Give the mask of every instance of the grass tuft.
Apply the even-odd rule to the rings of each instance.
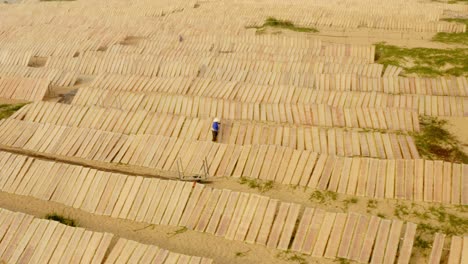
[[[433,2],[445,3],[450,4],[468,4],[468,0],[430,0]]]
[[[248,29],[253,28],[257,29],[257,34],[261,34],[265,33],[266,29],[266,28],[270,28],[285,29],[293,31],[300,32],[314,33],[319,32],[316,28],[310,27],[302,27],[294,25],[291,21],[285,20],[280,20],[273,17],[268,17],[270,18],[267,18],[262,26],[247,26],[246,28]]]
[[[247,253],[251,251],[250,249],[244,252],[235,252],[235,256],[238,257],[243,257],[247,255]]]
[[[353,197],[348,199],[343,200],[343,202],[345,209],[348,209],[349,205],[352,204],[357,204],[359,200],[357,198]]]
[[[458,211],[463,213],[468,212],[468,205],[456,205],[455,207]]]
[[[439,32],[432,39],[433,41],[451,44],[459,44],[468,45],[468,32],[457,33],[453,33]],[[441,19],[442,21],[453,22],[461,24],[465,24],[468,28],[468,19],[464,18],[444,18],[446,19]],[[467,2],[468,4],[468,0],[464,0]]]
[[[461,150],[460,143],[445,127],[448,121],[439,119],[435,117],[424,117],[420,117],[420,123],[421,131],[418,133],[413,133],[413,135],[418,152],[425,158],[442,160],[452,162],[468,163],[468,156]]]
[[[293,253],[288,250],[287,251],[283,251],[277,254],[276,257],[287,261],[295,262],[301,264],[306,264],[308,263],[304,257],[303,256],[303,255]]]
[[[72,227],[76,227],[76,222],[72,219],[67,218],[56,213],[46,214],[45,219],[46,219],[59,222],[65,225],[72,226]]]
[[[350,261],[344,258],[338,258],[337,261],[339,264],[350,264]]]
[[[427,207],[413,203],[410,205],[397,204],[395,210],[395,216],[405,221],[411,221],[418,224],[416,232],[416,236],[414,246],[423,250],[424,254],[429,253],[424,249],[429,249],[433,242],[435,233],[443,233],[449,236],[464,236],[468,231],[468,218],[466,213],[459,214],[458,208],[449,206],[440,205],[431,205]]]
[[[20,104],[0,104],[0,120],[6,118],[10,117],[12,115],[21,108],[26,105],[26,103],[22,103]]]
[[[188,230],[187,227],[183,227],[179,229],[178,229],[173,232],[167,233],[169,236],[170,237],[172,237],[179,234],[184,233]]]
[[[309,200],[320,203],[321,204],[325,204],[332,200],[334,201],[337,200],[337,193],[329,191],[325,191],[323,192],[319,190],[316,190],[310,195]]]
[[[461,24],[465,24],[468,28],[468,19],[466,18],[445,18],[441,19],[442,21],[453,22],[459,23]],[[468,0],[464,0],[467,2],[468,4]]]
[[[346,200],[345,199],[345,203],[356,204],[358,201],[358,199],[354,197]]]
[[[404,204],[396,204],[394,211],[394,214],[397,218],[402,219],[403,216],[406,216],[410,214],[409,207]]]
[[[456,4],[461,3],[468,4],[468,0],[448,0],[447,3],[450,4]]]
[[[459,44],[468,45],[468,32],[457,33],[453,33],[439,32],[432,39],[432,41],[451,44]]]
[[[404,69],[404,74],[412,74],[412,73],[423,76],[442,76],[447,75],[464,76],[468,76],[468,60],[465,59],[468,57],[468,49],[443,49],[421,48],[406,48],[385,44],[384,42],[376,44],[376,62],[382,64],[386,67],[390,65],[398,66]]]
[[[421,235],[418,235],[415,237],[414,246],[419,248],[426,249],[430,248],[431,244],[431,242],[424,239],[423,239]]]
[[[266,181],[264,182],[257,179],[250,179],[245,177],[241,177],[239,180],[239,183],[243,185],[247,185],[248,187],[253,189],[257,189],[262,193],[266,192],[270,190],[274,187],[274,182],[272,181]]]
[[[374,200],[370,199],[369,201],[368,199],[367,207],[372,209],[376,209],[378,205],[378,201],[376,200]]]
[[[384,218],[385,220],[386,216],[386,215],[382,213],[377,213],[377,216],[381,218]]]

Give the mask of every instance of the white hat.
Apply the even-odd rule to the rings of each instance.
[[[220,123],[220,119],[218,118],[214,118],[213,122]]]

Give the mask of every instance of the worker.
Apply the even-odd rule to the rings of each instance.
[[[212,131],[212,141],[215,142],[217,141],[217,138],[219,130],[220,120],[219,118],[215,118],[213,121],[211,129]]]

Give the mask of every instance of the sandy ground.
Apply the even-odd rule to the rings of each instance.
[[[318,27],[319,33],[310,33],[296,32],[288,30],[274,29],[268,29],[267,32],[275,32],[283,35],[302,36],[307,35],[307,37],[318,38],[325,42],[336,43],[356,44],[361,45],[369,45],[381,42],[385,42],[392,45],[404,46],[410,48],[420,47],[441,49],[459,47],[465,47],[461,45],[446,44],[437,42],[432,42],[431,40],[435,33],[388,31],[389,30],[367,29],[346,29],[322,28]],[[250,29],[253,33],[256,29]]]
[[[281,252],[274,250],[270,250],[263,246],[246,244],[242,242],[231,241],[206,234],[189,231],[173,236],[169,234],[181,228],[161,226],[150,226],[144,224],[98,216],[87,213],[52,202],[44,202],[28,197],[0,193],[0,207],[16,211],[20,211],[40,216],[50,212],[57,212],[77,220],[81,226],[98,231],[112,232],[118,236],[160,246],[177,252],[214,258],[219,263],[238,263],[242,262],[251,263],[287,263],[276,257]],[[438,204],[388,199],[375,199],[337,194],[335,199],[327,198],[323,201],[311,198],[311,194],[316,191],[312,189],[290,186],[274,183],[273,188],[263,193],[256,189],[240,183],[239,179],[231,178],[211,178],[209,182],[203,183],[214,188],[261,194],[283,201],[293,202],[309,207],[319,208],[335,212],[354,212],[369,215],[374,215],[388,219],[397,219],[414,222],[418,224],[422,223],[441,228],[450,228],[452,223],[437,220],[437,212],[453,215],[462,219],[468,219],[468,208],[448,205],[442,206]],[[157,171],[150,174],[143,174],[142,168],[127,166],[122,166],[104,163],[97,164],[93,162],[71,158],[65,158],[60,161],[102,169],[152,177],[157,176]],[[430,248],[422,248],[414,247],[414,263],[425,260],[430,252]],[[422,237],[432,245],[433,234],[420,233]],[[468,233],[468,229],[457,230],[459,236]],[[309,263],[327,263],[322,259],[318,262],[314,259],[308,259]],[[244,257],[236,257],[236,252],[248,252]],[[52,157],[42,155],[37,157],[49,159]],[[34,154],[22,150],[18,153],[27,154]],[[429,213],[428,216],[421,216],[422,213]],[[449,245],[447,240],[447,250]]]
[[[187,254],[213,258],[218,263],[300,263],[280,258],[278,250],[271,250],[261,245],[251,245],[243,242],[233,241],[207,234],[188,230],[178,234],[174,234],[180,227],[158,226],[150,226],[146,224],[94,215],[53,202],[47,202],[32,198],[0,192],[0,207],[14,211],[19,211],[40,217],[44,217],[48,213],[55,212],[76,220],[79,226],[97,231],[113,233],[116,237],[113,242],[119,237],[135,240],[142,243],[153,244],[177,252]],[[427,223],[433,226],[438,226],[450,223],[436,219],[431,215],[428,219],[412,213],[402,213],[402,208],[415,212],[430,212],[435,206],[446,213],[454,215],[461,218],[468,219],[468,208],[446,205],[441,207],[437,204],[387,199],[377,200],[354,196],[338,195],[335,200],[329,199],[318,201],[310,198],[314,190],[274,184],[272,189],[262,194],[279,200],[298,203],[305,206],[314,207],[336,212],[353,212],[370,215],[376,215],[390,219],[400,219],[420,224]],[[319,38],[325,42],[357,44],[374,44],[380,42],[385,42],[389,44],[408,47],[445,48],[453,48],[458,46],[434,42],[430,41],[434,33],[425,33],[405,32],[371,29],[348,29],[318,28],[321,32],[312,34],[299,33],[281,29],[280,34]],[[167,177],[176,175],[138,167],[95,162],[80,159],[47,155],[1,146],[1,150],[14,150],[18,153],[102,169],[152,177],[162,176]],[[446,118],[449,122],[449,130],[460,139],[468,153],[468,117],[452,117]],[[253,189],[239,183],[238,179],[226,178],[216,178],[206,185],[216,188],[224,188],[237,191],[260,193],[258,189]],[[53,89],[53,96],[46,99],[51,101],[58,100],[60,96],[80,87],[87,86],[92,80],[92,76],[81,76],[82,81],[72,88],[61,88]],[[431,249],[414,247],[412,263],[424,263]],[[339,261],[333,261],[303,256],[305,263],[339,263]],[[17,103],[21,101],[0,99],[0,104]],[[467,234],[468,230],[461,230],[461,234]],[[431,243],[431,236],[424,238]],[[445,249],[449,247],[447,238]],[[447,257],[446,249],[443,256]],[[239,253],[244,256],[235,256]]]
[[[285,253],[277,250],[273,250],[261,245],[252,245],[242,242],[236,241],[232,241],[212,235],[189,230],[177,234],[173,233],[181,229],[180,227],[160,226],[151,225],[107,217],[94,215],[53,202],[46,202],[33,198],[0,192],[0,207],[13,211],[19,211],[43,218],[46,214],[54,212],[75,220],[79,226],[92,230],[102,232],[109,232],[115,235],[112,245],[113,246],[119,237],[134,240],[143,243],[156,245],[175,252],[191,255],[213,258],[216,263],[270,263],[274,264],[291,263],[299,263],[284,259],[295,255],[291,253]],[[337,263],[333,261],[324,259],[316,259],[300,255],[306,263]],[[242,256],[235,255],[243,252]]]
[[[468,153],[468,117],[447,117],[443,119],[449,120],[448,121],[447,129],[448,129],[452,134],[456,136],[463,146],[466,153]]]
[[[370,45],[385,41],[388,44],[411,48],[419,47],[440,49],[455,48],[466,48],[466,46],[459,44],[448,44],[430,41],[436,33],[428,32],[409,32],[376,29],[368,28],[347,29],[343,28],[323,27],[315,27],[320,31],[316,33],[311,33],[297,32],[285,29],[269,28],[265,30],[266,34],[279,34],[283,35],[310,38],[318,38],[325,42],[345,44]],[[253,34],[255,34],[256,29],[247,29]]]
[[[180,253],[207,257],[215,259],[215,263],[302,263],[298,261],[293,261],[286,259],[294,256],[294,253],[286,253],[276,250],[272,250],[260,245],[252,245],[237,241],[233,241],[207,234],[188,230],[178,234],[173,234],[181,227],[156,226],[113,218],[93,215],[76,209],[67,207],[53,202],[45,202],[29,197],[8,194],[0,192],[0,207],[14,211],[20,211],[40,217],[44,217],[48,213],[55,212],[76,220],[80,226],[97,231],[114,233],[115,237],[114,244],[119,236],[143,243],[152,244]],[[239,179],[229,178],[215,178],[204,184],[215,188],[262,194],[283,201],[294,202],[310,207],[319,208],[335,212],[353,212],[369,215],[375,215],[389,219],[399,219],[420,224],[422,223],[440,227],[441,222],[433,217],[429,219],[423,218],[412,213],[401,215],[401,210],[396,208],[407,208],[411,211],[428,212],[439,205],[422,202],[400,201],[388,199],[375,200],[362,197],[343,195],[337,195],[336,200],[318,201],[310,198],[314,190],[278,184],[274,184],[272,189],[264,193],[239,183]],[[0,146],[0,150],[12,151],[17,153],[79,165],[136,175],[151,177],[174,178],[175,173],[156,171],[146,168],[105,163],[61,156],[47,155],[4,146]],[[465,146],[465,151],[468,151],[468,117],[450,117],[446,118],[449,122],[447,127]],[[421,263],[426,262],[431,248],[423,248],[415,246],[413,250],[412,263]],[[462,207],[443,205],[443,211],[461,218],[468,219],[468,208]],[[318,259],[298,254],[303,263],[339,263],[339,260]],[[420,233],[419,235],[432,244],[433,234]],[[447,238],[443,258],[447,258],[450,240]],[[0,103],[20,103],[14,100],[0,100]],[[462,230],[458,235],[468,234],[468,230]],[[60,89],[59,94],[69,92]],[[89,80],[79,85],[86,85]],[[377,204],[371,207],[370,203]]]
[[[277,250],[272,250],[260,245],[251,245],[243,242],[233,241],[207,234],[188,230],[178,234],[173,233],[181,228],[175,227],[152,225],[90,214],[80,210],[72,208],[53,202],[46,202],[34,198],[0,192],[0,207],[14,211],[19,211],[34,215],[38,217],[43,217],[48,213],[54,212],[77,221],[78,225],[95,231],[114,233],[118,237],[135,240],[144,243],[157,245],[170,250],[186,254],[213,258],[218,263],[295,263],[281,258],[280,255],[292,257],[293,253],[286,254]],[[423,223],[438,226],[438,220],[423,218],[412,213],[406,214],[401,210],[395,208],[406,208],[410,211],[429,212],[436,207],[446,213],[455,215],[461,218],[468,219],[468,209],[462,207],[452,206],[442,206],[421,202],[401,201],[386,199],[379,200],[338,194],[336,199],[326,198],[324,202],[309,198],[314,190],[274,184],[272,189],[264,193],[241,184],[237,179],[219,178],[206,185],[216,188],[224,188],[236,191],[255,193],[271,197],[279,200],[298,203],[308,207],[321,208],[328,211],[341,212],[354,212],[369,215],[375,215],[388,219],[398,219],[419,224]],[[419,263],[426,261],[431,248],[422,248],[414,247],[412,263]],[[322,259],[315,259],[298,253],[307,263],[334,263],[334,261]],[[449,248],[448,239],[443,253],[446,258]],[[432,235],[424,235],[424,239],[432,243]],[[243,257],[235,256],[240,252],[246,253]],[[369,206],[373,202],[376,206]],[[463,233],[468,233],[465,229]]]

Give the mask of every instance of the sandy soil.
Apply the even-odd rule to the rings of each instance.
[[[243,242],[233,241],[207,234],[188,230],[178,234],[173,233],[182,228],[175,227],[152,225],[90,214],[80,210],[72,208],[53,202],[46,202],[34,198],[0,192],[0,207],[14,211],[20,211],[40,217],[44,217],[48,213],[55,212],[77,221],[78,225],[95,231],[108,232],[112,233],[119,237],[135,240],[144,243],[157,245],[170,250],[186,254],[213,258],[218,263],[295,263],[281,258],[292,257],[293,253],[286,254],[277,250],[272,250],[260,245],[251,245]],[[421,202],[401,201],[385,199],[378,200],[337,194],[336,199],[327,198],[323,201],[309,198],[315,190],[290,187],[278,184],[273,185],[272,189],[264,193],[241,184],[237,179],[228,179],[220,178],[206,185],[216,188],[225,188],[236,191],[256,193],[284,201],[299,203],[305,206],[324,209],[328,211],[341,212],[354,212],[369,215],[375,215],[388,219],[398,219],[419,224],[423,223],[432,225],[437,227],[441,224],[429,214],[429,219],[414,214],[414,212],[430,212],[435,208],[448,214],[455,215],[461,218],[468,219],[468,212],[466,208],[448,205],[444,206]],[[431,248],[422,248],[414,247],[412,263],[419,263],[427,260]],[[335,263],[329,260],[312,258],[298,253],[308,263]],[[427,241],[432,243],[432,235],[424,234],[418,228],[418,233]],[[446,258],[449,248],[449,244],[447,239],[444,254]],[[244,252],[246,256],[235,256],[240,252]],[[405,211],[411,212],[406,215]]]
[[[466,153],[468,150],[468,117],[445,117],[444,119],[448,120],[448,123],[447,128],[451,133],[457,137],[464,147]]]
[[[448,120],[448,123],[447,128],[452,134],[456,136],[459,141],[461,142],[463,151],[468,154],[468,117],[445,117],[444,119]]]
[[[80,225],[94,230],[110,232],[123,237],[146,243],[155,244],[182,253],[205,256],[224,261],[216,263],[258,263],[259,259],[264,260],[269,258],[269,263],[282,263],[276,256],[280,251],[272,251],[263,246],[246,244],[242,242],[235,242],[205,234],[188,231],[173,237],[168,234],[180,228],[160,226],[153,226],[143,229],[148,225],[143,224],[97,216],[50,202],[39,201],[33,198],[10,195],[0,193],[0,207],[29,213],[40,216],[52,211],[61,213],[79,221]],[[284,201],[298,203],[308,207],[320,208],[335,212],[354,212],[369,215],[374,215],[389,219],[398,219],[419,224],[424,223],[438,228],[442,230],[451,228],[452,223],[438,220],[438,214],[442,212],[447,215],[453,215],[462,219],[468,219],[468,211],[466,207],[460,207],[449,205],[442,206],[438,204],[389,199],[375,199],[337,194],[335,199],[327,197],[322,201],[310,198],[315,189],[295,187],[274,183],[273,188],[263,193],[256,189],[240,183],[239,179],[231,178],[211,178],[209,182],[203,183],[213,188],[224,189],[260,194]],[[117,171],[134,175],[144,175],[148,177],[161,177],[157,172],[137,167],[91,162],[90,161],[59,157],[60,161],[107,170]],[[422,248],[414,247],[414,263],[425,260],[430,252],[430,248]],[[434,235],[418,229],[422,238],[431,244]],[[244,257],[236,257],[236,252],[248,252]],[[468,229],[457,230],[459,235],[468,233]],[[40,158],[52,159],[55,157],[39,155]],[[22,150],[18,153],[35,154]],[[427,216],[420,216],[426,212]],[[190,240],[194,242],[185,243]]]
[[[385,42],[388,44],[412,48],[418,47],[442,49],[458,47],[467,47],[462,45],[448,44],[430,41],[435,34],[434,33],[420,32],[407,32],[371,29],[347,29],[342,31],[324,28],[318,34],[319,38],[325,41],[354,44],[365,44],[367,45],[381,42]]]
[[[19,211],[43,218],[46,214],[54,212],[77,221],[78,226],[96,231],[113,233],[115,235],[112,245],[113,246],[119,237],[134,240],[143,243],[156,245],[175,252],[191,255],[213,258],[216,263],[270,263],[274,264],[291,263],[298,263],[283,258],[295,255],[291,253],[286,254],[277,250],[273,250],[261,245],[252,245],[242,242],[229,240],[204,233],[188,230],[178,234],[173,234],[181,227],[159,226],[151,225],[107,217],[94,215],[53,202],[46,202],[33,198],[0,192],[0,207],[13,211]],[[324,259],[316,259],[305,256],[301,256],[306,263],[334,263],[333,261]],[[244,256],[236,256],[236,253],[244,253]]]
[[[97,231],[114,233],[115,237],[114,244],[119,236],[144,243],[157,245],[175,252],[212,258],[218,263],[300,263],[278,257],[280,251],[268,249],[264,246],[247,244],[243,242],[233,241],[207,234],[188,230],[178,234],[174,234],[180,227],[156,226],[102,216],[98,216],[52,202],[47,202],[32,198],[0,192],[0,207],[10,210],[28,213],[42,218],[48,213],[55,212],[76,220],[79,226]],[[274,184],[272,189],[264,193],[239,183],[238,179],[226,178],[217,178],[206,184],[215,188],[224,188],[236,191],[259,193],[283,201],[294,202],[310,207],[320,208],[336,212],[353,212],[370,215],[375,215],[390,219],[397,219],[444,228],[452,224],[448,221],[441,220],[433,213],[435,209],[448,215],[452,215],[468,220],[468,208],[448,205],[441,206],[436,204],[388,199],[377,200],[361,197],[342,195],[337,195],[335,200],[328,198],[323,201],[310,198],[314,190]],[[432,42],[433,33],[404,32],[372,29],[347,29],[323,28],[319,27],[320,33],[309,34],[273,29],[281,34],[317,38],[329,43],[373,44],[384,41],[389,44],[412,48],[416,47],[437,48],[441,49],[459,47],[454,45]],[[156,171],[145,168],[96,162],[80,159],[49,155],[0,146],[0,150],[13,150],[18,153],[101,169],[151,177],[162,177],[169,178],[174,177],[175,173]],[[468,117],[452,117],[446,118],[449,122],[449,130],[460,139],[465,146],[465,151],[468,152]],[[80,76],[81,81],[72,88],[52,88],[53,96],[45,99],[49,101],[58,101],[60,96],[80,87],[86,87],[92,80],[93,76]],[[424,263],[431,249],[415,246],[413,253],[412,263]],[[302,256],[306,263],[339,263],[339,261],[333,261]],[[431,243],[432,235],[424,235],[418,227],[418,235]],[[0,104],[9,104],[22,102],[15,100],[0,99]],[[443,255],[446,259],[449,239],[447,239]],[[460,234],[467,234],[468,230],[459,230]],[[427,213],[427,217],[414,212]],[[235,256],[238,252],[245,256]],[[253,35],[255,30],[250,30]]]
[[[287,186],[280,184],[274,184],[272,189],[262,194],[279,200],[298,203],[308,207],[321,208],[328,211],[339,212],[353,212],[368,215],[373,215],[389,219],[397,219],[405,221],[409,221],[418,224],[428,224],[436,228],[443,230],[451,229],[453,223],[441,221],[437,217],[441,214],[452,215],[464,219],[468,219],[468,208],[451,205],[442,205],[434,203],[421,202],[391,199],[372,199],[365,197],[337,194],[335,199],[331,198],[327,198],[323,201],[311,198],[312,193],[317,191],[309,188],[298,188],[291,186]],[[261,193],[256,189],[252,189],[245,185],[240,184],[238,179],[218,179],[207,185],[217,188],[223,188],[244,192]],[[413,254],[412,263],[421,263],[427,260],[430,249],[414,247]],[[433,234],[428,235],[426,231],[418,228],[418,235],[432,245]],[[467,234],[468,230],[466,227],[457,231],[458,235]],[[445,254],[447,254],[450,245],[447,242]],[[325,192],[320,193],[325,194]]]

